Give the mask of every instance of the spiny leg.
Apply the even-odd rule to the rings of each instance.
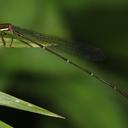
[[[12,35],[11,40],[9,47],[12,47],[13,40],[13,36]]]
[[[4,47],[6,47],[6,41],[4,39],[4,34],[6,33],[2,32],[0,34],[2,36],[0,36]],[[13,40],[13,36],[12,36],[10,45],[8,46],[11,47],[12,47]]]
[[[4,32],[0,32],[0,37],[2,41],[4,47],[6,47],[6,42],[4,38],[4,34],[6,34]],[[34,47],[28,43],[28,42],[21,39],[18,39],[18,40],[31,47]],[[12,48],[13,40],[14,39],[12,35],[11,40],[9,47]]]
[[[2,41],[4,47],[6,47],[6,41],[4,39],[4,33],[2,32],[0,32],[0,37]]]

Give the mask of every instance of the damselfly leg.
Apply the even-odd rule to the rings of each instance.
[[[6,41],[4,39],[4,33],[2,32],[0,32],[0,37],[4,47],[6,47]]]

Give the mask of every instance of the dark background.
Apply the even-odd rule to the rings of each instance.
[[[40,49],[28,48],[10,49],[0,48],[0,90],[50,110],[66,117],[66,120],[58,119],[39,115],[27,112],[12,109],[3,107],[0,107],[0,119],[17,128],[66,128],[127,128],[128,126],[127,120],[128,116],[128,101],[123,97],[93,78],[85,74],[69,64],[65,64],[62,60],[46,51]],[[86,47],[86,42],[93,46],[101,48],[104,52],[105,56],[105,60],[98,62],[93,62],[83,57],[84,53],[82,52],[83,55],[82,63],[79,58],[71,57],[74,61],[85,66],[103,78],[117,85],[122,89],[126,91],[128,88],[127,84],[128,82],[128,42],[128,2],[124,0],[120,1],[112,0],[97,1],[81,0],[78,1],[74,0],[67,0],[63,1],[57,0],[0,0],[0,23],[4,23],[8,22],[21,27],[48,34],[83,42],[81,47]],[[81,52],[79,44],[74,43],[78,53]]]

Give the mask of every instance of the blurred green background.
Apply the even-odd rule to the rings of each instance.
[[[74,67],[63,62],[62,60],[46,51],[40,49],[28,48],[10,49],[0,48],[0,91],[3,91],[22,99],[43,107],[66,117],[66,120],[52,118],[50,117],[42,116],[27,112],[12,109],[3,107],[0,107],[0,119],[17,128],[66,128],[128,128],[128,101],[123,97],[93,78],[85,74]],[[98,75],[111,82],[118,85],[122,90],[128,90],[128,46],[128,2],[124,0],[120,1],[114,0],[95,1],[91,0],[81,0],[77,1],[73,0],[67,0],[63,1],[57,0],[0,0],[0,23],[11,23],[18,26],[36,31],[69,39],[70,38],[77,41],[88,42],[92,45],[99,47],[104,51],[106,58],[104,61],[98,62],[91,62],[83,58],[82,63],[79,58],[71,57],[75,62],[79,63],[98,74]]]

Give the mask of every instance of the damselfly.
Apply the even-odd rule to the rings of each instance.
[[[66,62],[74,66],[84,72],[95,78],[99,81],[100,81],[106,85],[110,87],[117,92],[123,96],[127,98],[128,98],[128,94],[125,92],[121,90],[115,85],[114,85],[95,74],[91,71],[68,59],[60,54],[54,50],[50,49],[50,47],[59,47],[63,44],[61,43],[67,43],[69,42],[60,38],[50,36],[41,34],[42,33],[35,32],[25,29],[15,26],[9,23],[2,23],[4,24],[0,24],[0,29],[1,39],[3,43],[3,44],[6,48],[6,41],[4,39],[4,35],[5,35],[8,33],[5,32],[9,32],[8,34],[11,35],[12,37],[12,41],[10,43],[10,47],[12,46],[13,38],[15,37],[19,40],[31,47],[35,47],[31,44],[35,44],[39,47],[44,49],[53,54],[57,56]],[[85,50],[86,52],[90,52],[89,58],[91,56],[93,56],[95,61],[96,58],[97,60],[97,52],[101,54],[103,53],[97,48],[92,48],[93,49],[91,53],[89,50],[90,48],[86,47]],[[96,56],[93,55],[96,54]],[[59,42],[60,44],[57,43]]]

